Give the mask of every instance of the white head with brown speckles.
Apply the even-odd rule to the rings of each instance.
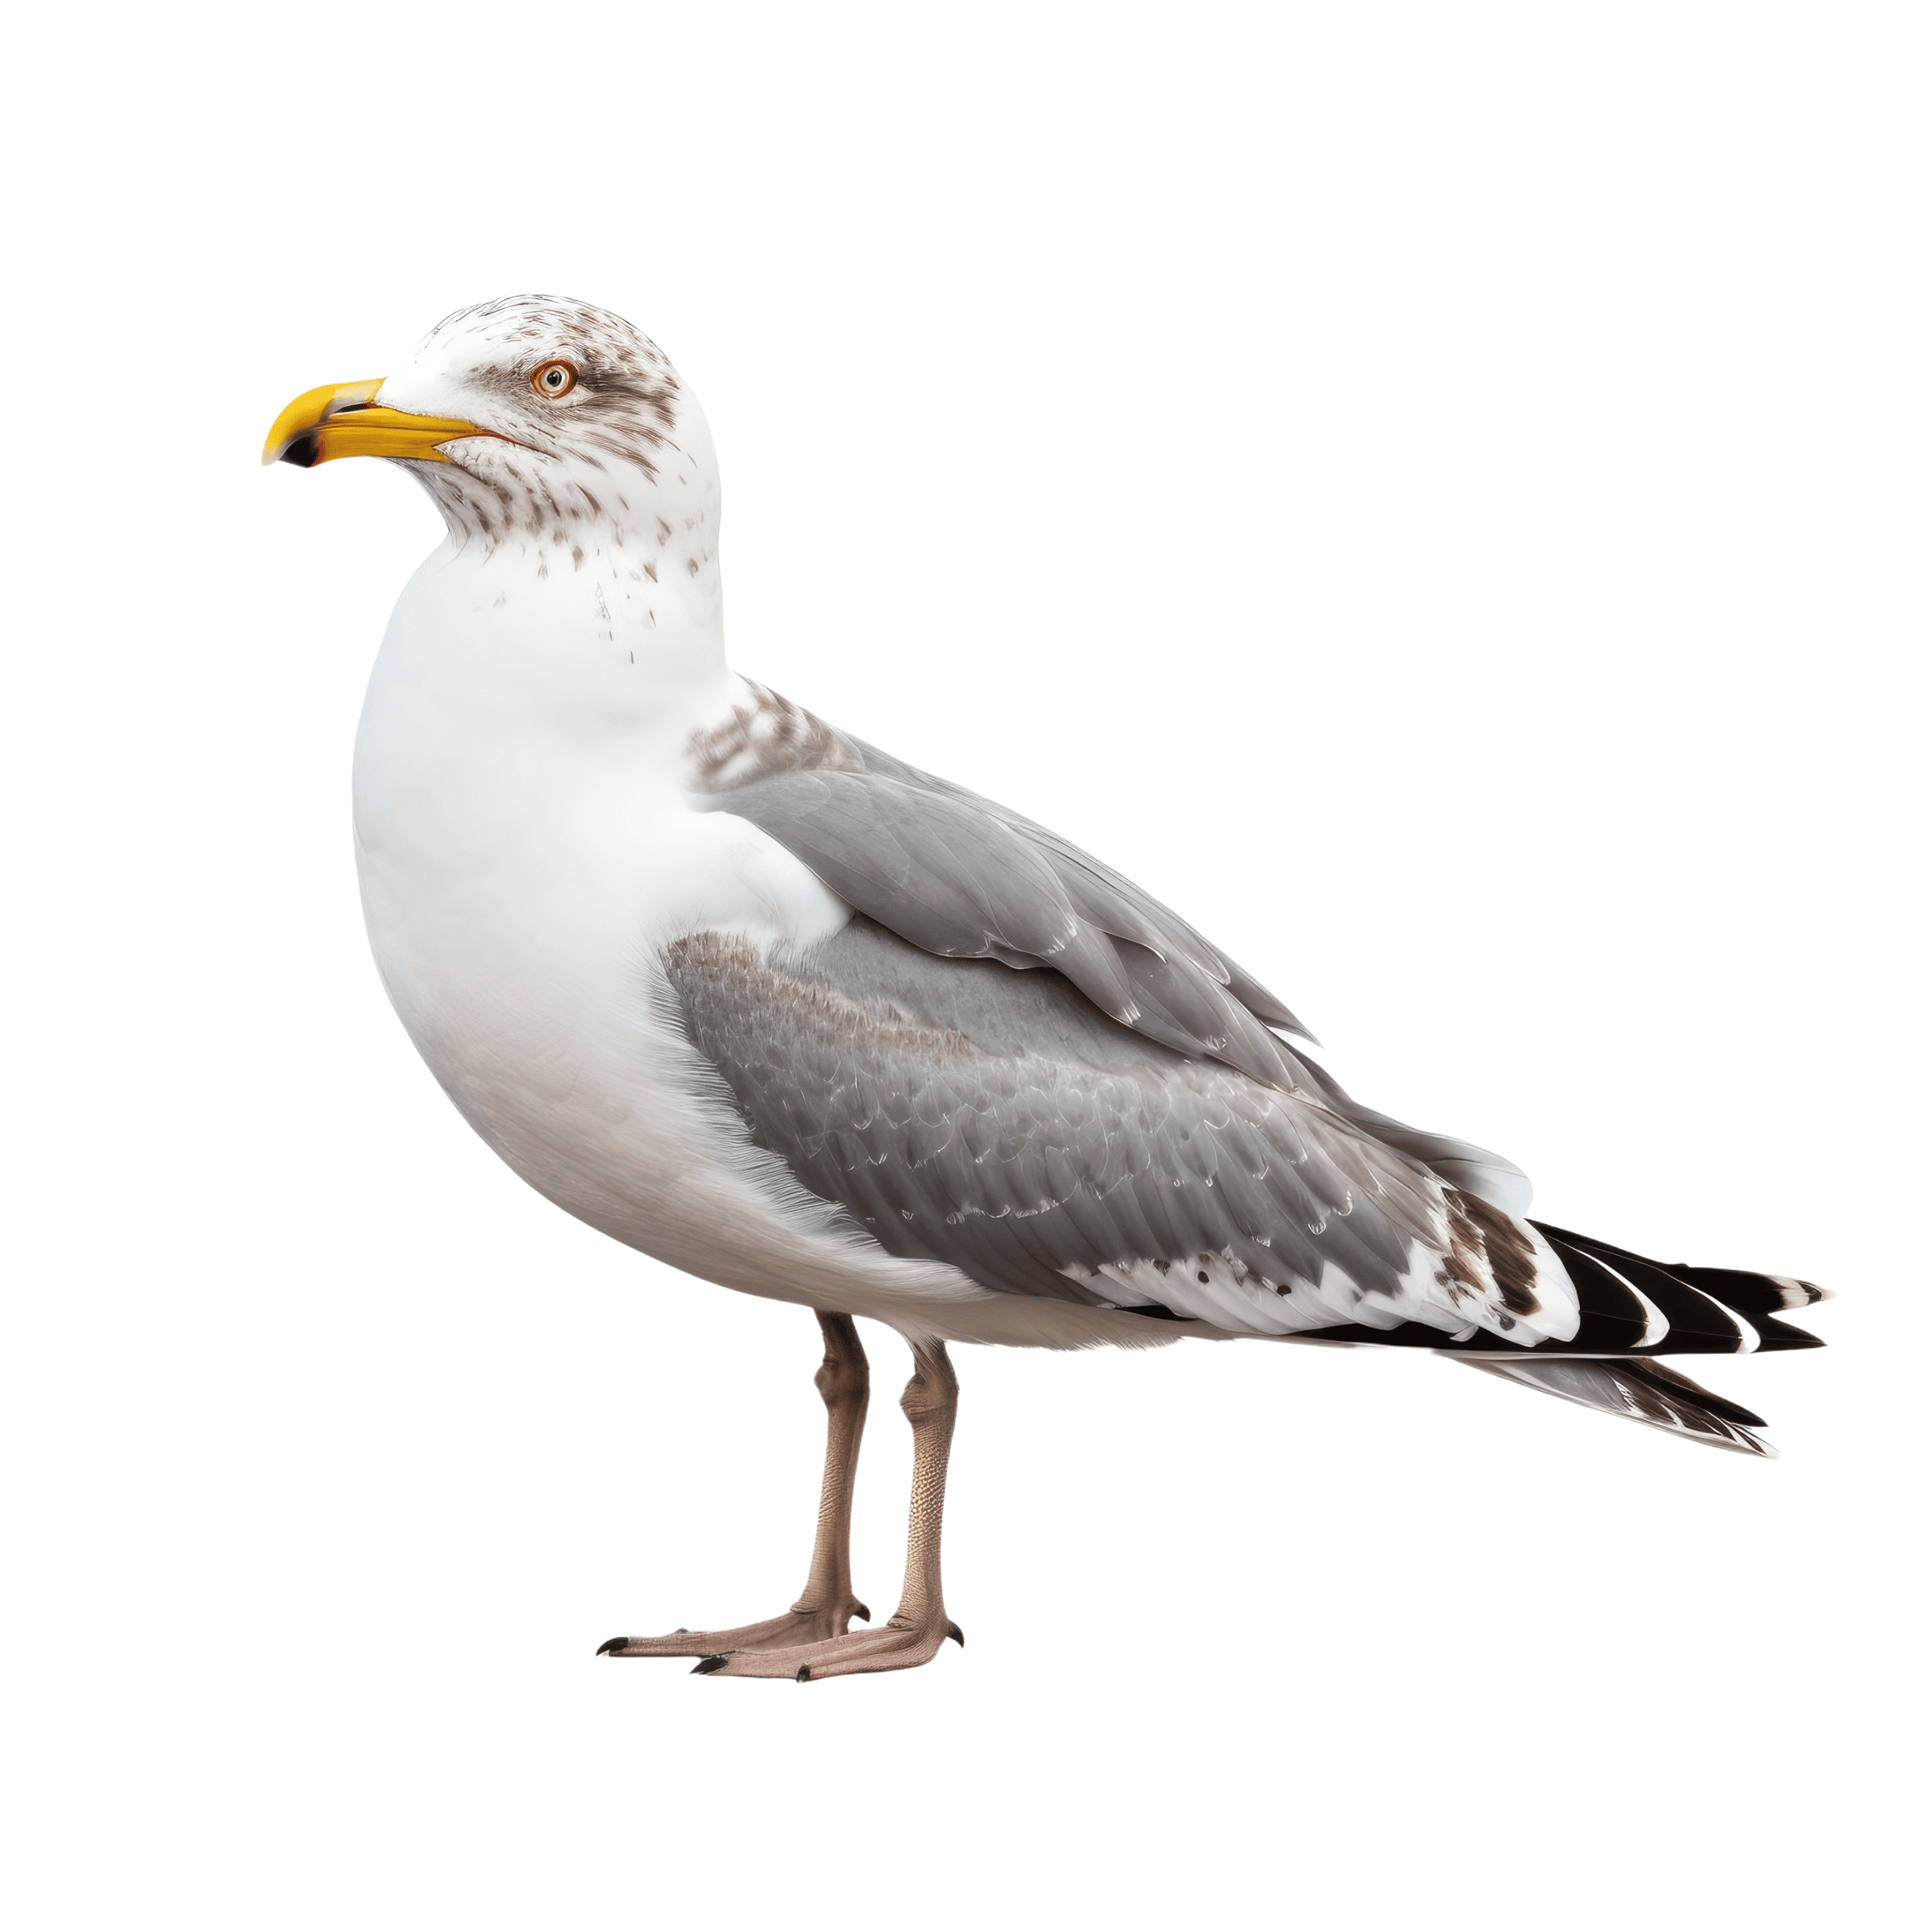
[[[587,304],[540,296],[518,296],[461,310],[440,323],[383,386],[379,401],[390,408],[423,414],[463,417],[489,433],[445,445],[445,463],[411,463],[457,535],[493,543],[521,540],[569,555],[589,525],[605,525],[653,559],[654,571],[715,577],[718,491],[715,455],[703,413],[657,346],[620,316]]]
[[[437,325],[406,361],[381,383],[309,392],[278,420],[264,457],[309,465],[340,455],[368,453],[399,459],[435,500],[457,543],[534,554],[542,573],[574,571],[588,552],[620,548],[644,565],[650,577],[702,602],[716,597],[719,489],[712,441],[701,411],[660,350],[624,319],[590,304],[527,294],[500,299],[456,312]]]

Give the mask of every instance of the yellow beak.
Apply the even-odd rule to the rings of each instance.
[[[261,460],[266,466],[280,460],[306,468],[342,457],[374,456],[445,462],[440,445],[460,438],[496,435],[466,420],[422,416],[377,406],[373,402],[383,379],[316,388],[297,398],[278,416],[268,435]]]

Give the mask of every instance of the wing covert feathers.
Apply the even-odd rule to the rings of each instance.
[[[792,853],[847,903],[920,949],[946,959],[996,959],[1014,968],[1054,968],[1116,1023],[1183,1053],[1219,1060],[1266,1084],[1293,1091],[1299,1067],[1271,1028],[1310,1037],[1281,1001],[1150,894],[1054,832],[979,795],[925,773],[832,727],[762,687],[752,687],[753,703],[694,743],[695,788],[716,808],[746,819]]]
[[[1069,1300],[1253,1335],[1427,1336],[1432,1343],[1511,1348],[1571,1337],[1577,1309],[1563,1266],[1537,1230],[1391,1146],[1327,1103],[1310,1080],[1288,1092],[1125,1032],[1055,972],[1014,972],[993,961],[937,959],[863,917],[808,954],[769,958],[727,934],[693,934],[666,946],[663,962],[692,1041],[722,1077],[751,1135],[810,1191],[842,1207],[891,1254],[951,1264],[995,1291]]]

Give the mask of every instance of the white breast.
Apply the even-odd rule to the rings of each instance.
[[[500,552],[488,560],[446,547],[418,571],[396,610],[373,675],[357,740],[354,803],[358,865],[368,931],[385,986],[418,1048],[466,1118],[518,1173],[571,1214],[678,1267],[746,1291],[871,1314],[885,1304],[984,1296],[953,1269],[892,1259],[749,1144],[718,1084],[685,1041],[656,955],[666,938],[703,928],[806,943],[837,930],[850,910],[786,851],[742,819],[694,810],[683,784],[692,732],[722,720],[746,694],[710,639],[669,635],[669,625],[611,623],[611,586],[593,555],[582,570],[540,578]]]

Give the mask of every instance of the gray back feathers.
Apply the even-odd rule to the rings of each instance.
[[[946,958],[997,960],[1013,968],[1054,968],[1114,1021],[1182,1053],[1220,1060],[1270,1086],[1293,1091],[1297,1066],[1269,1028],[1306,1034],[1287,1008],[1150,895],[1044,828],[967,790],[934,778],[830,727],[768,693],[766,704],[695,749],[700,788],[712,792],[712,807],[749,820],[802,861],[841,898],[924,950]]]

